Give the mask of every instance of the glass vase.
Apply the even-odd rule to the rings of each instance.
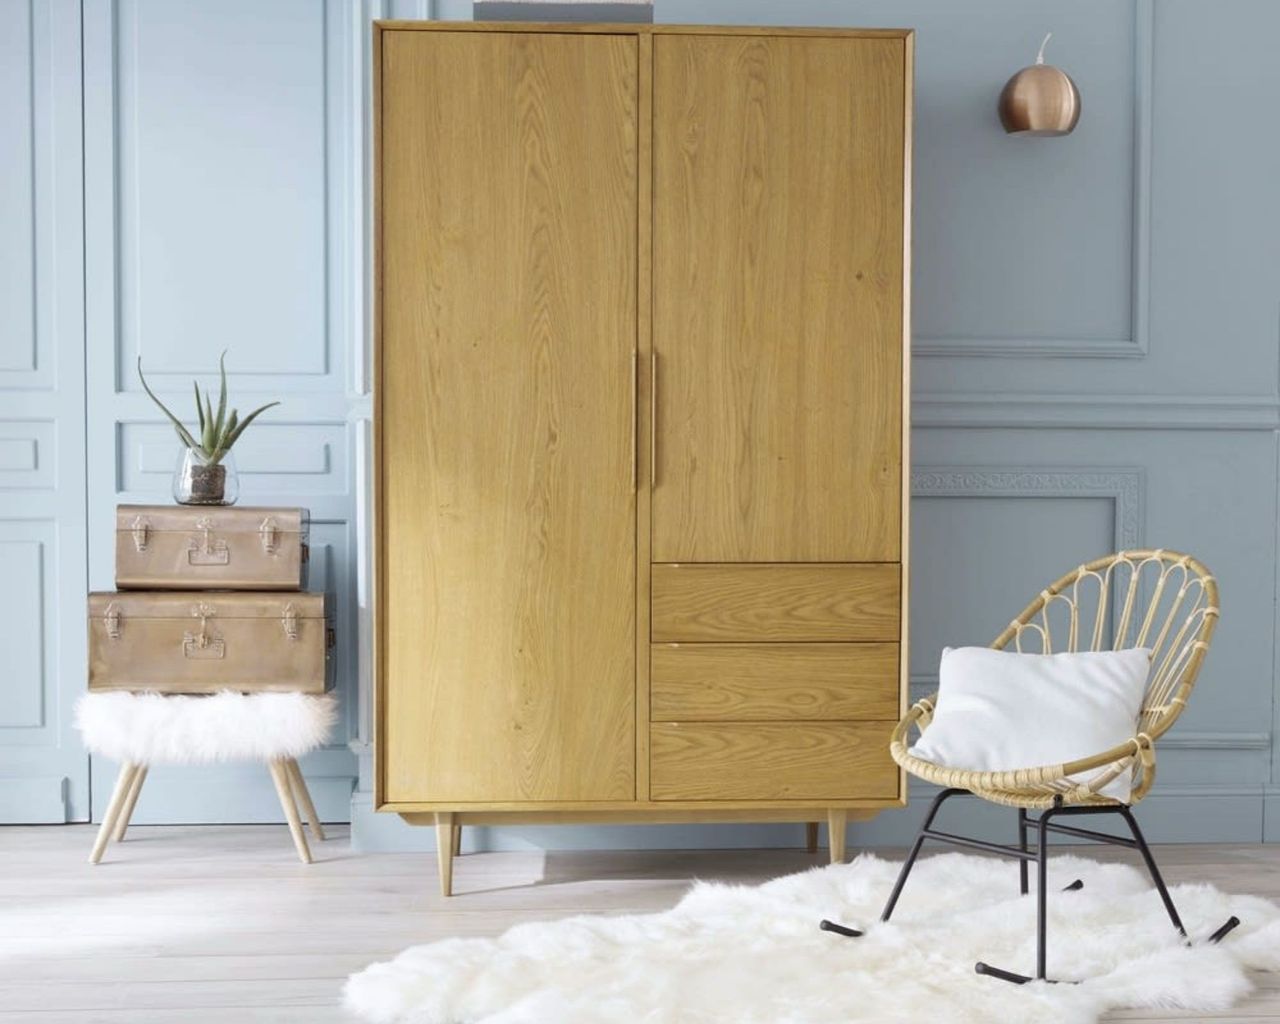
[[[199,450],[184,448],[180,455],[173,479],[173,496],[178,503],[186,505],[233,505],[239,497],[239,481],[233,454],[227,451],[217,463],[210,463]]]

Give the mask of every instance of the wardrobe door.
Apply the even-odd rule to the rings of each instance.
[[[633,799],[635,794],[634,651],[635,539],[634,454],[637,243],[637,42],[634,36],[387,30],[381,48],[379,520],[383,802],[489,803]]]
[[[652,500],[652,559],[656,562],[828,562],[897,561],[900,555],[905,45],[903,39],[734,35],[656,35],[654,42],[654,347],[657,353],[655,487]]]

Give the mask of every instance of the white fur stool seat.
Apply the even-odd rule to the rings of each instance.
[[[159,764],[206,764],[248,760],[264,762],[268,765],[300,858],[307,864],[312,858],[302,829],[299,803],[309,819],[313,835],[323,841],[323,831],[296,759],[325,743],[337,714],[334,697],[291,693],[242,693],[226,691],[210,696],[164,695],[153,692],[92,692],[81,697],[76,708],[76,724],[89,751],[121,762],[121,770],[89,860],[98,863],[109,839],[122,840],[149,767]]]

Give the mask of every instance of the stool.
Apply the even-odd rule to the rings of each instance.
[[[110,839],[122,841],[148,771],[154,765],[196,765],[248,760],[264,762],[268,767],[300,860],[309,864],[312,859],[300,818],[299,804],[308,818],[314,839],[324,840],[323,830],[296,759],[325,743],[337,714],[334,697],[289,693],[241,693],[226,691],[212,695],[164,695],[153,692],[96,692],[83,695],[77,703],[75,721],[89,752],[121,762],[121,769],[89,859],[97,865]]]

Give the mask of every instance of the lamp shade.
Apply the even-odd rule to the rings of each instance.
[[[1000,95],[998,109],[1001,122],[1007,133],[1040,136],[1059,136],[1069,134],[1077,125],[1081,110],[1080,94],[1073,80],[1061,69],[1043,63],[1044,46],[1049,41],[1047,35],[1036,63],[1020,70],[1006,83]]]

